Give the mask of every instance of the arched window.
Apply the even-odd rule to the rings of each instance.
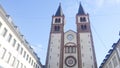
[[[60,26],[55,26],[54,29],[56,31],[60,31]]]
[[[61,19],[59,17],[58,22],[61,22]]]
[[[55,23],[60,23],[61,21],[61,19],[60,18],[56,18],[55,21]]]
[[[65,49],[65,53],[76,53],[76,47],[74,46],[66,46]]]
[[[86,30],[87,28],[87,26],[85,25],[81,25],[81,29],[83,30]]]
[[[55,20],[55,23],[57,23],[57,17]]]
[[[80,20],[80,22],[86,22],[86,18],[85,17],[81,17]]]

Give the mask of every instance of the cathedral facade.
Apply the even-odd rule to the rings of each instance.
[[[48,47],[46,62],[46,68],[97,68],[97,65],[95,53],[93,41],[91,30],[90,24],[89,15],[85,13],[81,4],[79,6],[78,13],[76,15],[76,29],[77,29],[76,31],[70,30],[69,30],[65,32],[64,33],[65,17],[62,11],[61,4],[60,4],[55,15],[52,16],[51,30],[50,33]]]

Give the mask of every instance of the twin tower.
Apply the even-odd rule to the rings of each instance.
[[[52,21],[50,34],[49,39],[47,55],[46,62],[46,68],[97,68],[97,64],[96,59],[95,52],[94,48],[92,35],[90,26],[89,15],[85,13],[81,4],[79,6],[78,13],[76,15],[76,20],[77,32],[73,31],[74,30],[69,30],[66,32],[64,32],[64,29],[65,19],[64,15],[62,11],[61,5],[59,5],[58,9],[55,15],[53,16],[52,17]]]

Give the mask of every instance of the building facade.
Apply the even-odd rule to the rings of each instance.
[[[94,48],[92,35],[90,26],[89,15],[85,13],[81,4],[79,6],[78,13],[76,15],[76,27],[77,25],[76,30],[77,28],[76,32],[72,30],[67,30],[69,31],[64,32],[65,19],[65,17],[62,11],[61,4],[60,4],[55,15],[52,16],[51,30],[50,32],[48,48],[46,62],[46,68],[97,68],[97,64],[96,59],[95,52]]]
[[[115,42],[112,46],[112,49],[109,50],[108,53],[105,58],[101,64],[99,68],[120,68],[120,38],[116,44]]]
[[[15,26],[10,16],[5,12],[1,6],[0,7],[0,68],[42,68],[42,66],[39,60],[40,60],[37,55],[30,46],[28,42],[26,41],[24,37],[19,31],[17,26]]]

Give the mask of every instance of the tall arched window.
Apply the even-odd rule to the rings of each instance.
[[[87,28],[87,26],[85,25],[81,25],[81,29],[83,30],[86,30]]]
[[[56,31],[60,31],[60,26],[55,26],[54,29]]]
[[[80,20],[80,22],[86,22],[86,18],[85,17],[81,17]]]
[[[60,23],[61,21],[61,19],[60,18],[56,18],[55,21],[55,23]]]
[[[66,46],[65,49],[65,53],[76,53],[76,47],[74,46]]]

